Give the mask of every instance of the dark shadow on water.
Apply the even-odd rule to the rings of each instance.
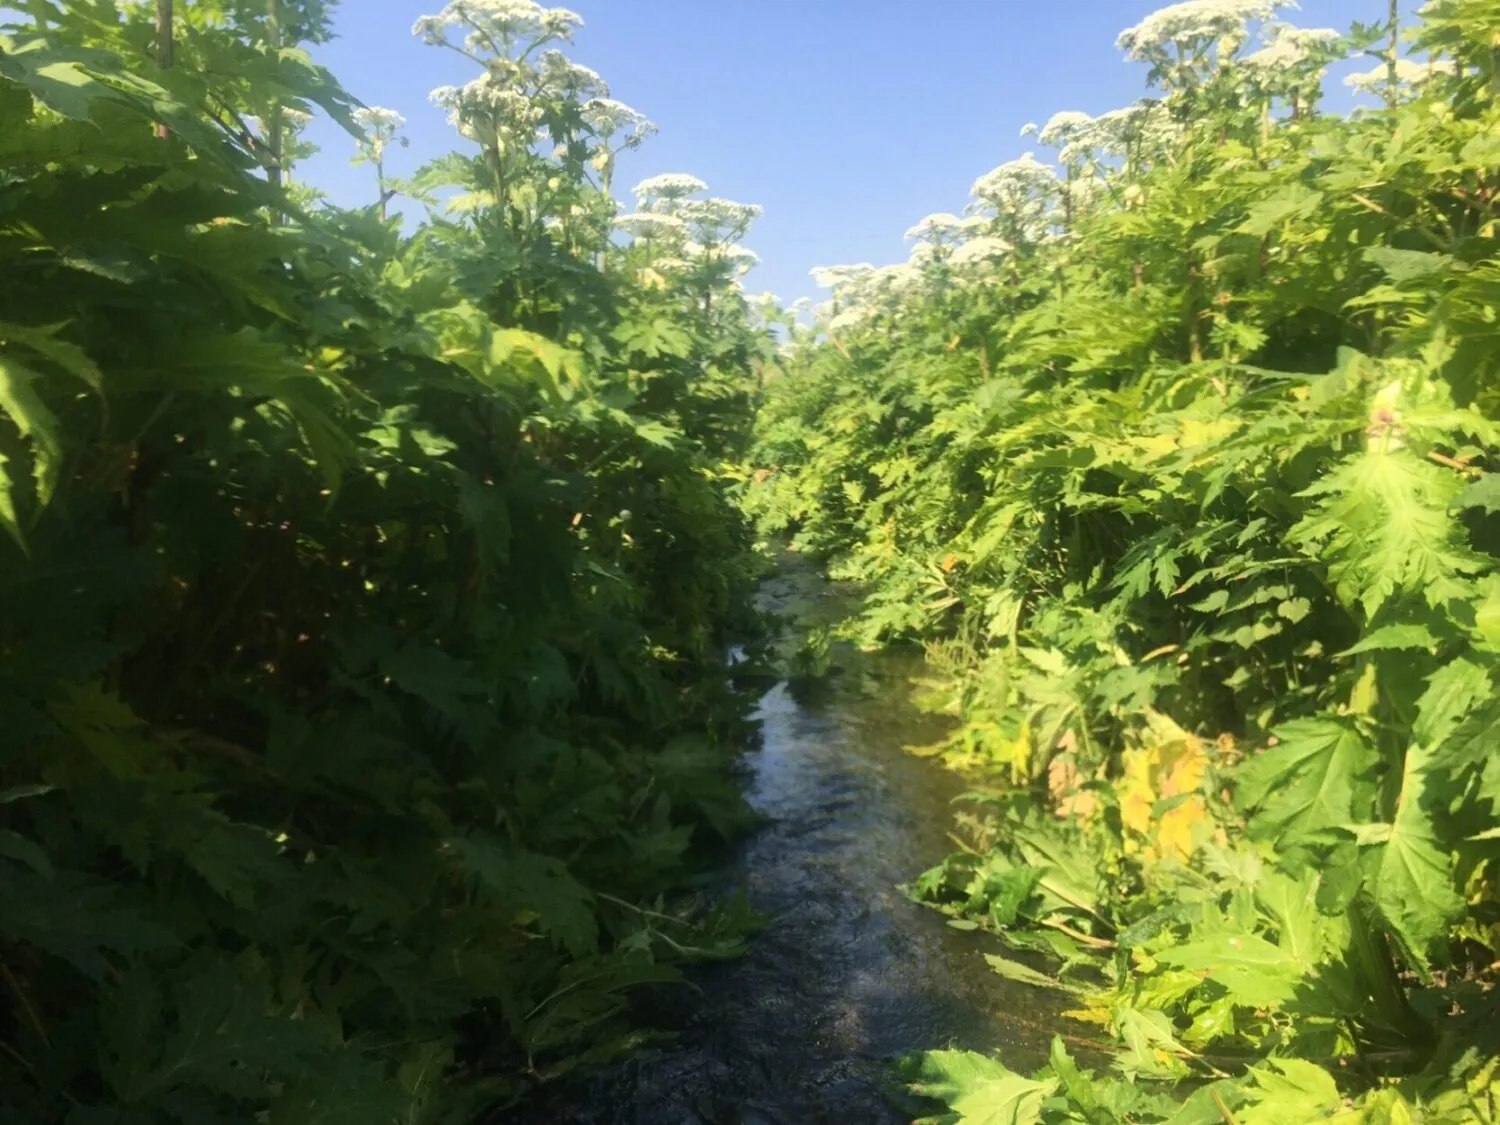
[[[657,1017],[681,1030],[676,1039],[599,1073],[584,1085],[553,1093],[551,1106],[512,1119],[611,1125],[797,1125],[910,1122],[912,1115],[887,1098],[891,1060],[911,1050],[949,1045],[1000,1052],[1007,1064],[1024,1071],[1044,1064],[1054,1008],[1046,995],[992,974],[980,954],[996,947],[983,935],[952,930],[939,915],[911,903],[897,887],[950,852],[951,801],[963,788],[958,778],[902,748],[936,739],[943,724],[914,708],[907,684],[919,665],[910,655],[859,658],[826,679],[770,688],[760,703],[761,743],[751,755],[750,801],[768,822],[745,843],[725,878],[725,888],[740,887],[769,920],[740,960],[705,967],[692,974],[701,994],[678,988],[651,1001]],[[839,593],[806,566],[789,565],[762,589],[767,607],[808,620],[834,620],[844,611]]]

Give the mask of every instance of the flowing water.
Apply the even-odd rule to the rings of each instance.
[[[889,1100],[890,1060],[909,1051],[951,1044],[1001,1052],[1007,1063],[1023,1071],[1044,1063],[1050,1013],[1044,996],[990,972],[982,956],[994,940],[948,927],[943,917],[909,901],[897,887],[950,853],[951,799],[963,789],[956,775],[903,749],[936,739],[943,724],[915,708],[908,683],[921,664],[911,656],[883,654],[857,658],[807,692],[779,682],[759,702],[760,744],[748,757],[751,802],[768,823],[745,843],[725,878],[769,918],[744,957],[694,974],[701,993],[685,998],[685,1024],[676,1040],[608,1070],[533,1120],[605,1125],[797,1125],[909,1122],[912,1118]],[[809,625],[837,620],[849,607],[849,597],[793,557],[761,590],[762,607]]]

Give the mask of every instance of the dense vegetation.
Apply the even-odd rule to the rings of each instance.
[[[1023,156],[977,181],[968,215],[935,214],[914,227],[911,263],[819,270],[834,295],[815,328],[794,334],[790,375],[773,383],[760,421],[754,503],[763,521],[870,587],[860,638],[925,637],[937,668],[932,702],[962,719],[938,753],[976,779],[957,821],[964,849],[913,882],[910,893],[1021,952],[990,959],[997,972],[1062,994],[1113,1048],[1093,1077],[1056,1041],[1051,1066],[1028,1078],[985,1056],[937,1050],[910,1063],[915,1088],[948,1102],[950,1122],[1488,1122],[1500,1121],[1500,432],[1500,5],[1493,0],[1431,0],[1403,43],[1394,25],[1338,34],[1281,25],[1269,0],[1190,0],[1157,13],[1119,37],[1122,50],[1149,66],[1153,97],[1103,117],[1063,112],[1038,131],[1058,163]],[[1323,69],[1350,54],[1374,56],[1374,70],[1354,78],[1375,103],[1346,117],[1319,112]]]
[[[304,51],[328,36],[331,0],[23,0],[0,42],[0,913],[0,1118],[37,1124],[470,1122],[533,1082],[630,1042],[624,999],[638,984],[672,980],[683,961],[733,952],[746,927],[735,905],[701,909],[669,897],[749,816],[728,771],[744,712],[724,679],[723,640],[752,629],[750,536],[731,496],[770,335],[739,287],[754,208],[702,197],[703,184],[680,174],[645,182],[622,240],[609,191],[616,153],[645,139],[651,126],[560,51],[578,17],[527,3],[456,2],[415,29],[474,80],[441,92],[461,148],[403,185],[385,174],[400,115],[356,104]],[[349,126],[373,172],[370,207],[341,212],[294,178],[302,128],[316,109]],[[426,219],[414,226],[386,213],[399,193]]]

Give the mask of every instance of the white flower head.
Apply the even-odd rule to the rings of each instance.
[[[1097,121],[1085,113],[1077,111],[1063,111],[1053,115],[1038,132],[1038,139],[1044,144],[1059,149],[1059,158],[1064,165],[1076,165],[1086,160],[1092,151],[1101,146]]]
[[[638,200],[645,200],[653,198],[672,200],[683,199],[707,190],[707,183],[689,174],[675,173],[667,173],[646,179],[637,184],[633,191]]]
[[[595,97],[584,103],[581,113],[585,121],[597,136],[607,141],[618,133],[627,133],[626,145],[632,147],[655,131],[655,126],[642,114],[622,102],[603,97]]]
[[[952,265],[960,267],[1002,258],[1013,252],[1013,247],[1003,239],[992,236],[981,236],[970,240],[955,250],[949,260]]]
[[[971,210],[992,212],[1006,226],[1006,233],[1019,240],[1036,241],[1043,236],[1050,222],[1059,187],[1056,169],[1038,161],[1028,152],[1018,159],[1000,165],[974,182],[971,193],[975,200]]]
[[[966,220],[951,213],[934,213],[925,217],[906,231],[905,239],[930,243],[936,245],[943,245],[957,240],[967,228]]]
[[[432,91],[430,98],[434,104],[449,111],[449,122],[466,135],[473,134],[477,128],[493,131],[501,136],[533,138],[543,115],[542,108],[522,92],[487,73],[461,87],[444,86]]]
[[[736,245],[728,244],[709,247],[699,247],[694,256],[705,262],[728,264],[735,275],[742,276],[760,262],[759,256],[747,248]]]
[[[360,128],[371,133],[384,132],[395,133],[406,125],[406,119],[398,111],[376,106],[366,106],[354,110],[351,116]]]
[[[1305,29],[1278,23],[1271,31],[1266,44],[1258,50],[1241,59],[1241,64],[1253,69],[1272,72],[1288,69],[1306,62],[1318,48],[1326,46],[1339,38],[1339,32],[1329,28]]]
[[[1028,194],[1042,188],[1055,187],[1057,176],[1054,168],[1035,159],[1033,154],[1027,153],[1019,158],[1002,164],[976,180],[970,191],[973,196],[982,199],[999,199]]]
[[[838,290],[874,272],[875,267],[867,262],[855,265],[821,266],[812,268],[810,275],[819,287]]]
[[[547,93],[582,99],[605,98],[609,93],[608,86],[596,71],[568,59],[560,50],[546,50],[541,56],[539,70],[541,86]]]
[[[686,234],[686,224],[674,216],[650,212],[636,212],[616,217],[614,221],[615,225],[636,237],[661,239]]]
[[[1408,86],[1419,86],[1440,75],[1450,75],[1457,72],[1453,60],[1443,59],[1420,62],[1401,58],[1396,64],[1396,76],[1398,83]],[[1382,64],[1367,72],[1350,75],[1345,79],[1345,84],[1355,90],[1364,93],[1375,93],[1388,81],[1389,72],[1387,64]]]
[[[721,198],[685,199],[677,201],[670,212],[692,226],[701,239],[717,242],[729,241],[743,236],[763,211],[758,205],[744,204]]]
[[[1168,49],[1190,47],[1216,41],[1235,46],[1242,40],[1250,23],[1270,18],[1278,8],[1295,5],[1286,0],[1185,0],[1149,14],[1139,23],[1121,32],[1115,44],[1130,60],[1160,63],[1170,58]]]
[[[518,40],[570,40],[576,28],[582,26],[582,19],[568,8],[546,9],[533,0],[452,0],[436,15],[421,16],[412,27],[413,34],[431,45],[446,45],[449,27],[469,28],[472,43],[487,45],[492,42],[507,46]]]

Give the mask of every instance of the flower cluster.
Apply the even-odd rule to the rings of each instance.
[[[383,159],[385,151],[406,124],[406,119],[397,111],[381,107],[371,106],[356,109],[351,116],[364,134],[359,147],[372,160],[378,163]]]
[[[1013,241],[1039,242],[1053,223],[1059,185],[1056,170],[1051,166],[1040,162],[1029,152],[1020,157],[999,166],[975,181],[971,191],[974,200],[969,209],[976,214],[988,214],[1001,224],[1003,233]]]
[[[761,207],[720,198],[696,198],[708,188],[702,180],[684,173],[668,173],[651,177],[636,184],[637,211],[617,218],[615,226],[638,238],[647,240],[663,253],[652,264],[660,272],[693,273],[707,268],[732,281],[750,270],[758,261],[756,254],[737,244],[761,212]]]
[[[1282,71],[1297,67],[1316,57],[1320,51],[1339,39],[1339,33],[1331,28],[1305,29],[1278,23],[1272,28],[1264,46],[1242,58],[1241,64],[1256,70]]]
[[[436,15],[422,16],[413,25],[413,34],[431,45],[449,46],[448,30],[459,25],[470,29],[465,45],[471,50],[487,46],[498,54],[508,54],[507,47],[519,40],[570,40],[575,29],[582,26],[582,18],[575,13],[563,8],[547,9],[532,0],[453,0]]]
[[[1201,47],[1209,43],[1226,41],[1233,46],[1242,40],[1249,23],[1270,18],[1277,9],[1286,6],[1286,0],[1185,0],[1152,13],[1136,25],[1121,32],[1115,44],[1133,61],[1160,62],[1169,58],[1169,48]]]
[[[650,209],[653,204],[683,199],[707,190],[707,185],[701,180],[689,174],[677,173],[668,173],[642,180],[633,191],[642,209]]]
[[[472,139],[481,139],[490,133],[506,139],[524,137],[529,141],[534,135],[543,118],[543,110],[538,103],[524,93],[495,79],[494,75],[487,73],[461,87],[446,86],[433,90],[430,96],[433,103],[448,111],[450,123],[459,131]]]
[[[653,212],[638,212],[617,216],[614,222],[617,227],[638,238],[661,240],[678,236],[686,237],[686,224],[680,219],[672,215]]]
[[[1013,252],[1014,247],[1003,239],[994,236],[984,235],[969,240],[957,248],[949,259],[950,266],[963,267],[1003,258]]]
[[[961,241],[969,234],[985,225],[982,218],[963,218],[950,213],[936,213],[925,217],[906,231],[906,239],[934,247],[945,247]]]
[[[816,283],[832,290],[832,300],[813,311],[829,332],[838,333],[854,329],[881,312],[894,309],[903,297],[920,286],[925,278],[922,266],[909,262],[877,268],[866,263],[846,266],[816,267],[810,272]]]
[[[656,126],[643,115],[624,103],[605,97],[594,97],[585,102],[582,108],[582,115],[585,121],[600,139],[607,142],[618,134],[625,134],[623,147],[634,148],[656,132]]]
[[[1441,59],[1422,62],[1400,58],[1396,64],[1396,79],[1401,85],[1414,87],[1419,86],[1437,77],[1457,73],[1453,60]],[[1383,63],[1370,71],[1349,75],[1345,80],[1345,84],[1355,90],[1364,93],[1376,93],[1389,79],[1389,69],[1387,64]]]

